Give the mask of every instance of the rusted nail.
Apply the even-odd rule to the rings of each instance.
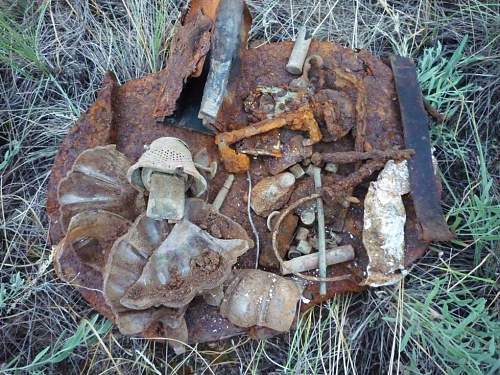
[[[291,259],[282,263],[281,272],[284,275],[314,270],[317,269],[320,263],[320,253],[314,253],[305,255]],[[354,259],[354,248],[350,245],[346,245],[333,248],[325,252],[325,265],[331,265],[350,261]]]
[[[375,160],[384,162],[390,160],[406,160],[411,158],[416,152],[412,149],[405,149],[401,150],[395,149],[388,149],[386,150],[373,150],[365,152],[352,151],[348,151],[329,153],[323,153],[315,152],[311,158],[313,165],[320,166],[324,162],[336,164],[348,164],[366,160]]]

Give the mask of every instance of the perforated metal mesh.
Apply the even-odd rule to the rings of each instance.
[[[148,188],[149,184],[148,179],[144,180],[141,176],[150,176],[150,173],[139,173],[141,169],[149,168],[151,172],[154,171],[165,173],[175,173],[181,167],[183,172],[192,177],[193,181],[191,188],[196,195],[202,194],[206,189],[207,184],[205,179],[197,170],[192,158],[191,152],[183,141],[177,138],[169,137],[164,137],[153,141],[140,158],[137,163],[130,168],[128,173],[129,181],[135,186],[140,189]]]

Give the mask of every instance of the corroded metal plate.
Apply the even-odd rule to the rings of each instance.
[[[85,149],[106,144],[116,144],[117,149],[133,161],[137,160],[144,150],[143,146],[160,137],[169,136],[181,138],[187,143],[193,154],[203,148],[207,149],[211,158],[218,158],[214,137],[159,123],[154,116],[155,105],[164,89],[164,83],[172,74],[163,71],[119,85],[112,74],[107,74],[97,99],[77,122],[62,144],[55,160],[48,188],[47,208],[50,219],[50,237],[53,244],[57,244],[63,236],[59,215],[57,197],[57,185],[70,169],[77,155]],[[396,148],[404,148],[402,128],[391,69],[387,65],[364,50],[356,52],[328,42],[313,42],[309,53],[322,55],[324,66],[321,70],[311,72],[310,78],[316,89],[325,88],[341,91],[358,107],[357,132],[363,132],[363,143],[359,145],[351,134],[335,142],[315,144],[314,151],[326,152]],[[217,127],[228,130],[244,127],[252,120],[244,108],[245,98],[259,86],[286,87],[294,77],[285,71],[285,66],[293,44],[288,41],[242,51],[240,69],[232,75],[227,97],[218,118]],[[351,206],[345,214],[343,244],[353,244],[357,258],[349,263],[329,267],[328,276],[350,275],[348,279],[329,283],[327,295],[320,297],[318,284],[311,283],[303,294],[311,303],[301,305],[305,309],[330,298],[337,293],[362,291],[365,287],[359,285],[367,259],[361,240],[363,221],[363,198],[366,192],[367,182],[355,188],[353,195],[360,199],[361,204]],[[245,332],[220,316],[217,309],[204,304],[200,298],[191,304],[186,313],[190,342],[205,342],[233,336]],[[251,235],[252,231],[247,215],[247,202],[248,185],[246,174],[238,175],[220,212],[239,222]],[[406,245],[406,261],[409,265],[426,251],[427,243],[420,240],[412,202],[409,198],[405,202],[407,217],[405,229]],[[267,228],[265,219],[254,215],[254,221],[260,236],[262,269],[278,272],[271,244],[271,234]],[[89,288],[79,289],[85,299],[101,313],[109,318],[113,317],[100,292],[102,281],[98,276],[89,281]],[[253,159],[250,171],[253,185],[269,174],[263,159]],[[211,183],[205,200],[212,202],[227,176],[222,167]],[[241,257],[236,268],[254,268],[256,252],[254,247]],[[312,178],[308,177],[300,181],[301,190],[292,196],[291,200],[311,194]],[[336,212],[327,208],[326,227],[334,225]],[[334,187],[335,180],[325,177],[322,185]],[[347,175],[352,169],[341,167],[338,173]]]

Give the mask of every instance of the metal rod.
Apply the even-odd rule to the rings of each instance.
[[[326,278],[326,249],[325,226],[324,213],[323,202],[321,196],[316,199],[317,206],[318,238],[319,266],[319,272],[321,278]],[[320,191],[322,185],[321,180],[321,169],[315,166],[314,171],[314,183],[316,192]],[[320,286],[320,294],[325,296],[326,292],[326,283],[321,281]]]
[[[319,252],[301,256],[283,262],[281,269],[281,273],[284,275],[300,272],[310,271],[318,268],[319,264]],[[325,260],[326,265],[331,265],[350,261],[354,259],[354,249],[350,244],[329,249],[326,253]]]
[[[216,211],[219,211],[223,204],[232,185],[234,181],[235,177],[233,174],[229,174],[220,190],[219,191],[212,204],[212,205]]]

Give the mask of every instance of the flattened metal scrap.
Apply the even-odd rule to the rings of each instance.
[[[428,120],[424,106],[420,87],[418,83],[415,65],[411,59],[398,56],[391,56],[390,60],[394,75],[404,133],[405,146],[415,150],[415,154],[409,161],[409,166],[411,193],[415,207],[416,215],[422,229],[421,238],[426,241],[447,241],[454,238],[444,219],[440,201],[440,196],[433,169]]]
[[[172,53],[167,65],[163,79],[163,84],[157,99],[153,114],[157,118],[162,118],[173,114],[176,107],[176,103],[182,91],[186,79],[199,71],[199,66],[203,61],[210,48],[210,39],[211,35],[212,21],[199,10],[192,21],[180,27],[180,29],[176,34],[172,43]]]

